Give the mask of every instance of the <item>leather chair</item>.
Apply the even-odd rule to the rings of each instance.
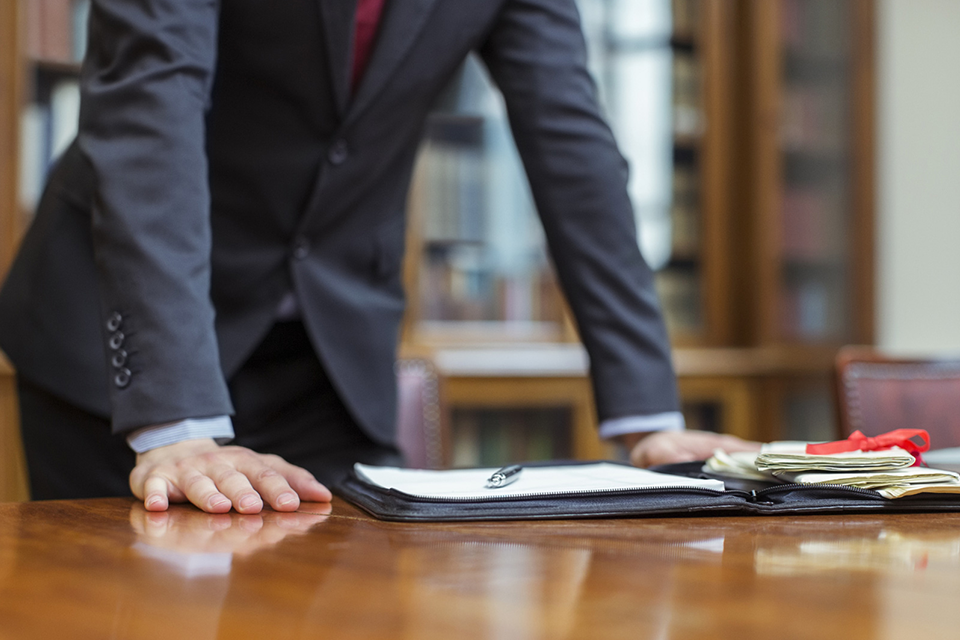
[[[428,360],[416,358],[398,360],[396,367],[398,386],[398,445],[405,458],[408,467],[415,468],[437,469],[443,467],[443,448],[441,427],[442,413],[439,384],[435,368]]]
[[[960,361],[892,357],[872,349],[859,347],[845,347],[837,354],[835,371],[839,424],[844,438],[857,429],[870,436],[902,428],[919,428],[929,431],[933,450],[960,446]]]

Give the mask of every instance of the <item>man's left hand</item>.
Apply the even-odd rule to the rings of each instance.
[[[630,461],[634,466],[647,467],[665,464],[704,460],[712,456],[715,449],[721,449],[726,452],[747,451],[759,451],[761,442],[747,441],[735,436],[704,431],[686,430],[684,431],[664,431],[645,434],[632,434],[623,437],[630,453]]]

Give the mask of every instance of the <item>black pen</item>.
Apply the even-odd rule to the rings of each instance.
[[[486,488],[500,488],[510,484],[518,479],[522,468],[520,465],[509,465],[501,468],[492,474],[486,484]]]

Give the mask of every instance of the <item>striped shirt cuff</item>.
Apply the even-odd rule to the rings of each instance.
[[[137,453],[142,453],[162,446],[166,446],[186,440],[205,438],[210,438],[227,441],[235,438],[231,418],[225,415],[208,418],[188,419],[165,424],[146,427],[134,431],[127,436],[127,441],[130,447]]]
[[[679,431],[685,429],[685,423],[682,413],[678,411],[646,415],[635,415],[606,420],[601,423],[599,429],[600,438],[607,439],[622,435],[643,432],[660,431]]]

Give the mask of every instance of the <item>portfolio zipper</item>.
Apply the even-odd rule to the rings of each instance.
[[[512,501],[534,499],[568,498],[572,499],[630,494],[637,495],[664,493],[703,495],[714,497],[729,496],[744,498],[749,503],[763,502],[763,496],[778,492],[826,490],[858,494],[876,499],[883,499],[882,495],[873,490],[856,487],[823,483],[811,484],[792,483],[773,486],[759,490],[748,491],[733,489],[722,491],[686,486],[584,490],[572,493],[542,492],[519,495],[492,495],[488,497],[476,497],[468,498],[419,496],[392,489],[388,491],[401,494],[407,499],[420,501],[464,504]]]
[[[389,491],[401,494],[406,498],[411,498],[418,501],[453,503],[481,503],[550,498],[580,498],[595,497],[603,495],[662,493],[666,492],[715,496],[713,497],[735,494],[747,497],[749,493],[737,490],[719,491],[703,488],[684,486],[676,487],[659,487],[585,490],[571,493],[565,492],[547,492],[531,493],[520,495],[492,495],[488,497],[462,498],[417,496],[393,489]]]
[[[765,494],[786,491],[822,490],[827,489],[834,491],[850,492],[882,499],[884,497],[874,490],[846,485],[841,485],[825,483],[808,484],[796,483],[777,485],[763,489],[750,491],[750,502],[758,502],[760,497]]]

